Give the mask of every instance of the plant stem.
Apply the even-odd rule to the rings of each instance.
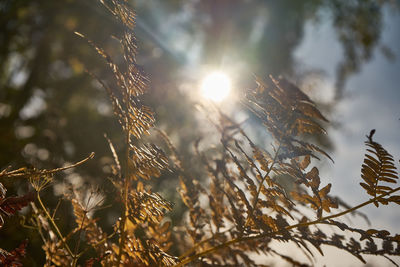
[[[52,174],[69,169],[77,167],[83,164],[89,160],[94,158],[95,153],[93,151],[89,156],[80,161],[68,166],[58,168],[49,170],[35,171],[29,171],[25,168],[20,168],[20,169],[8,172],[2,172],[0,173],[0,177],[5,176],[8,178],[12,178],[19,177],[28,176],[34,174],[44,175],[47,174]]]
[[[50,170],[45,170],[40,174],[51,174],[62,171],[69,169],[74,168],[83,164],[89,160],[94,158],[95,154],[93,151],[89,156],[78,162],[74,163],[74,164],[59,168]]]
[[[281,230],[269,232],[252,236],[248,236],[244,237],[236,238],[221,244],[198,253],[182,261],[178,264],[174,266],[176,267],[182,266],[202,256],[213,253],[218,250],[240,242],[252,240],[261,238],[266,237],[270,237],[281,232]],[[328,216],[320,218],[314,221],[304,223],[300,223],[285,227],[285,230],[288,230],[300,227],[304,227],[321,223],[326,220],[332,219],[338,217],[340,217],[346,214],[354,211],[372,203],[384,197],[394,193],[400,190],[400,186],[396,188],[391,190],[379,196],[373,198],[354,207],[338,213]]]
[[[73,258],[74,258],[74,255],[65,240],[65,239],[61,233],[61,232],[56,224],[53,219],[48,212],[40,197],[40,195],[38,191],[37,193],[37,198],[40,205],[46,216],[51,223],[56,232],[64,247],[67,251],[69,255]]]
[[[129,127],[127,127],[126,140],[125,140],[127,148],[126,153],[126,159],[125,174],[123,198],[123,205],[124,203],[122,218],[121,216],[120,229],[120,241],[118,254],[117,259],[117,266],[120,266],[120,263],[124,246],[125,245],[126,235],[125,226],[127,217],[128,209],[128,198],[130,183],[129,170],[128,165],[129,167],[129,146],[130,140]]]
[[[101,240],[95,244],[94,244],[90,247],[88,247],[82,250],[78,255],[79,257],[81,256],[89,250],[103,244],[113,237],[116,233],[117,232],[113,232],[113,233],[105,237]]]
[[[179,259],[183,259],[184,258],[188,255],[192,253],[198,247],[199,247],[204,244],[216,238],[214,237],[218,235],[222,235],[227,232],[235,228],[233,227],[230,228],[222,232],[218,233],[217,233],[214,235],[195,244],[194,245],[194,246],[179,257]]]
[[[264,176],[262,180],[259,185],[256,196],[255,196],[252,207],[253,207],[253,210],[255,210],[258,203],[260,193],[262,188],[265,181],[269,176],[275,164],[281,147],[281,143],[279,143],[279,145],[277,149],[270,167],[269,168],[267,172]],[[248,217],[247,221],[246,219],[245,227],[247,226],[250,221],[250,217]]]
[[[74,255],[73,262],[72,266],[75,267],[79,258],[81,255],[82,254],[78,253],[81,240],[81,233],[83,229],[83,228],[87,213],[86,209],[84,209],[84,214],[78,233],[78,240],[74,250]],[[90,197],[89,198],[90,200]]]

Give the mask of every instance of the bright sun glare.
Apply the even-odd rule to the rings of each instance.
[[[202,82],[201,86],[201,90],[204,97],[209,99],[215,102],[220,102],[226,98],[229,94],[231,89],[231,82],[229,76],[222,72],[213,72],[205,77]]]

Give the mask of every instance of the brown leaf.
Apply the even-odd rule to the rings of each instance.
[[[8,267],[21,267],[23,266],[22,262],[22,258],[24,258],[26,254],[26,247],[29,241],[25,240],[16,248],[12,251],[8,252],[2,249],[0,249],[0,262],[1,266]]]
[[[327,194],[329,193],[331,188],[331,184],[330,183],[328,184],[323,188],[319,191],[319,194],[321,198],[326,198]]]
[[[35,199],[35,194],[34,192],[30,192],[23,196],[15,197],[10,197],[0,200],[0,212],[8,216],[10,216],[14,214],[21,209],[26,206]]]
[[[311,161],[311,159],[310,155],[306,155],[302,161],[301,161],[299,165],[302,170],[305,170],[309,165]]]

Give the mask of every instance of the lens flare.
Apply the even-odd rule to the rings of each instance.
[[[229,77],[229,76],[222,72],[213,72],[205,77],[202,82],[201,87],[201,91],[203,96],[215,102],[220,102],[226,98],[229,94],[231,90],[231,81]]]

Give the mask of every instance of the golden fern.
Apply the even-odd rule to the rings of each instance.
[[[387,198],[376,198],[351,208],[338,198],[329,195],[332,186],[330,183],[323,185],[318,168],[312,165],[312,158],[318,158],[317,152],[331,158],[321,149],[313,144],[301,139],[305,134],[320,134],[325,132],[318,121],[326,121],[313,102],[298,88],[286,80],[272,78],[270,83],[258,80],[258,87],[247,94],[249,102],[245,104],[262,122],[275,139],[275,145],[271,153],[255,145],[239,126],[220,111],[219,122],[212,122],[220,133],[223,149],[221,155],[206,156],[205,152],[200,152],[196,141],[195,150],[203,163],[210,181],[207,189],[203,187],[194,179],[181,177],[181,197],[189,209],[189,216],[187,233],[192,237],[193,246],[182,255],[178,267],[193,262],[205,265],[233,265],[244,262],[246,266],[260,266],[242,254],[252,252],[278,256],[295,266],[305,266],[283,252],[271,249],[270,244],[272,240],[282,242],[294,242],[311,262],[314,255],[309,245],[314,247],[323,255],[322,245],[332,246],[347,251],[365,263],[363,255],[368,254],[388,256],[398,253],[392,243],[399,243],[400,235],[391,235],[383,230],[365,230],[351,227],[333,219],[352,212],[375,201],[399,201],[399,196],[388,196],[400,188],[385,191]],[[335,232],[331,237],[318,228],[319,224],[326,224],[336,227],[341,231],[356,233],[368,241],[366,247],[354,238],[348,238]],[[316,220],[299,205],[316,211]],[[346,210],[331,214],[332,210],[339,208],[338,202]],[[382,249],[378,249],[374,239],[380,239],[383,243]],[[380,176],[390,176],[395,171],[383,171]],[[205,204],[198,201],[202,195],[209,199]],[[381,147],[382,159],[391,162],[387,154],[383,155]],[[385,169],[393,170],[393,166],[384,162]],[[184,175],[190,172],[188,170],[179,172]]]
[[[369,229],[365,230],[352,227],[336,219],[371,203],[400,203],[400,196],[394,194],[399,188],[393,188],[382,183],[396,184],[398,177],[393,158],[383,147],[372,139],[374,131],[371,132],[366,143],[368,152],[362,167],[362,185],[373,198],[354,207],[343,205],[343,201],[330,195],[331,183],[324,184],[314,161],[321,155],[331,158],[327,153],[304,137],[326,133],[322,124],[328,121],[318,109],[313,101],[294,84],[285,79],[271,77],[266,81],[256,78],[257,88],[248,92],[246,105],[259,119],[273,138],[272,150],[257,146],[239,125],[217,108],[217,122],[208,117],[221,136],[221,143],[216,153],[208,153],[207,148],[200,148],[200,139],[194,143],[195,159],[202,167],[198,174],[191,165],[188,169],[166,134],[159,130],[159,135],[171,152],[172,168],[166,155],[158,146],[143,143],[142,136],[148,134],[154,123],[154,115],[151,109],[141,103],[140,96],[146,92],[148,80],[136,61],[137,46],[133,31],[135,24],[135,14],[125,0],[99,0],[123,26],[123,32],[117,36],[123,51],[124,60],[122,64],[116,64],[106,51],[79,32],[105,60],[113,75],[111,81],[101,79],[91,73],[102,85],[108,94],[115,114],[123,130],[125,148],[119,149],[107,138],[114,160],[112,175],[120,217],[115,221],[112,233],[107,234],[89,214],[92,210],[75,198],[71,200],[77,226],[64,236],[55,221],[55,210],[52,216],[40,197],[40,192],[51,182],[53,174],[69,167],[52,170],[32,170],[22,169],[0,172],[0,177],[29,177],[32,185],[37,190],[37,201],[41,209],[32,204],[34,216],[31,221],[41,235],[46,256],[46,266],[77,266],[79,258],[88,251],[93,251],[97,254],[86,262],[86,266],[93,266],[97,261],[103,266],[180,266],[188,264],[203,266],[262,266],[248,255],[258,253],[267,257],[276,256],[296,267],[307,265],[294,259],[289,252],[272,248],[272,244],[278,242],[295,244],[312,265],[314,256],[313,247],[323,256],[323,246],[331,246],[348,252],[365,263],[363,255],[380,255],[386,257],[400,254],[400,235],[392,235],[386,230]],[[181,225],[175,225],[165,215],[172,210],[172,203],[151,190],[150,180],[161,176],[164,170],[170,170],[180,183],[178,191],[186,208]],[[6,190],[0,182],[0,219],[13,214],[32,200],[30,195],[13,198],[5,197]],[[23,245],[10,253],[0,249],[0,263],[22,256],[25,246]],[[325,233],[319,225],[329,225],[334,229],[332,234]],[[169,254],[174,241],[174,253],[181,253],[179,258]],[[347,237],[341,232],[360,235],[359,240],[352,236]],[[79,166],[93,155],[71,166]],[[334,209],[339,209],[338,213],[332,213]]]
[[[388,198],[377,198],[378,196],[390,194],[393,189],[389,184],[396,184],[398,177],[397,169],[394,164],[394,160],[392,155],[378,143],[373,140],[373,136],[376,130],[372,130],[367,137],[368,140],[365,143],[367,147],[367,153],[364,160],[361,171],[361,176],[364,182],[359,183],[366,191],[369,195],[376,199],[373,203],[378,207],[379,203],[387,205],[390,202],[395,202],[400,204],[400,196],[392,196]]]
[[[245,104],[262,122],[266,127],[268,131],[276,140],[282,144],[284,153],[279,154],[281,158],[290,158],[309,155],[315,158],[319,158],[314,152],[320,153],[332,160],[328,154],[316,145],[297,139],[304,134],[326,134],[326,132],[317,120],[328,122],[328,121],[315,106],[314,102],[296,86],[283,78],[275,78],[270,75],[270,81],[265,81],[257,77],[256,80],[258,86],[255,90],[247,92],[247,99],[253,105]]]
[[[111,255],[101,261],[113,265],[127,264],[142,265],[155,264],[157,258],[163,258],[162,262],[174,264],[173,258],[161,250],[169,247],[156,242],[150,242],[153,238],[137,237],[136,232],[147,232],[152,231],[160,225],[165,212],[172,209],[171,203],[163,199],[159,194],[146,191],[142,182],[161,175],[162,171],[168,169],[168,160],[162,150],[153,144],[142,144],[140,140],[143,134],[148,134],[154,123],[154,115],[150,108],[142,104],[139,97],[146,92],[148,79],[136,61],[137,45],[133,31],[135,24],[135,14],[126,1],[118,0],[100,1],[120,22],[123,27],[123,33],[116,37],[120,42],[123,52],[124,60],[123,64],[116,64],[106,51],[82,34],[76,33],[87,40],[95,49],[100,56],[104,58],[113,75],[113,81],[104,81],[94,74],[90,74],[100,82],[108,94],[115,114],[124,131],[126,151],[121,164],[116,149],[107,137],[115,163],[113,167],[113,182],[119,191],[123,209],[120,220],[116,225],[115,231],[119,236],[118,244],[112,243]],[[81,222],[84,226],[89,228],[87,233],[95,231],[100,233],[100,229],[96,230],[95,224],[83,224],[82,215],[77,204],[73,203],[77,220]],[[164,229],[167,236],[169,229]],[[150,223],[153,228],[147,228]]]

